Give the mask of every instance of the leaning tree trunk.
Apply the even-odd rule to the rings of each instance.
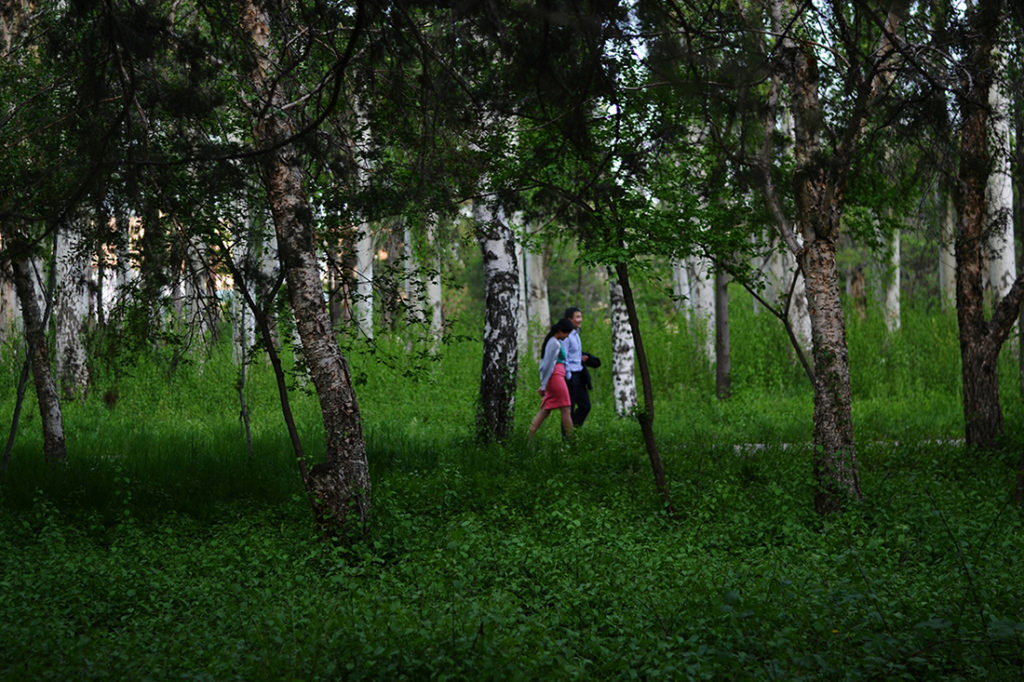
[[[637,311],[629,279],[628,266],[624,263],[616,263],[615,272],[621,289],[624,307],[627,313],[637,359],[644,399],[643,408],[636,411],[636,416],[639,423],[654,476],[656,488],[661,495],[667,511],[674,517],[677,513],[672,502],[666,474],[657,444],[653,428],[654,418],[654,396],[650,370],[643,344]]]
[[[347,363],[334,338],[325,301],[317,257],[313,213],[306,194],[303,159],[296,145],[290,141],[295,130],[284,114],[286,100],[281,90],[287,82],[279,80],[273,69],[276,60],[269,54],[272,12],[262,2],[246,0],[242,4],[241,24],[252,38],[253,69],[250,75],[258,93],[270,93],[266,102],[255,102],[253,110],[254,137],[258,145],[269,150],[261,158],[261,170],[275,226],[280,260],[287,281],[289,297],[301,342],[301,350],[319,399],[326,441],[326,459],[312,468],[305,483],[312,496],[317,519],[325,531],[344,540],[365,533],[370,512],[370,480],[360,414]]]
[[[15,256],[12,263],[13,279],[21,307],[23,324],[31,360],[31,369],[42,423],[44,456],[49,463],[66,460],[65,438],[62,413],[56,383],[51,370],[48,346],[45,331],[44,316],[39,306],[31,260],[26,256]]]
[[[479,409],[477,419],[477,439],[481,442],[501,441],[511,435],[514,425],[515,394],[518,365],[518,345],[517,341],[519,297],[518,290],[518,268],[513,231],[507,222],[502,209],[477,203],[474,207],[478,243],[481,250],[485,279],[485,321]]]

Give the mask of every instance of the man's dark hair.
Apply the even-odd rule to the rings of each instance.
[[[566,319],[571,319],[576,312],[582,312],[580,308],[576,307],[568,307],[565,311],[563,317]]]

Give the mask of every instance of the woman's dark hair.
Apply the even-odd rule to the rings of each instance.
[[[567,334],[571,333],[574,329],[573,324],[568,319],[564,318],[554,323],[541,344],[541,359],[543,359],[543,354],[548,342],[556,332],[560,331]]]

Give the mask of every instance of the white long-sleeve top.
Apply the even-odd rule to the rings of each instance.
[[[555,365],[559,363],[564,364],[565,358],[562,343],[553,336],[547,341],[543,351],[539,368],[540,380],[540,389],[545,391],[548,382],[554,370]]]

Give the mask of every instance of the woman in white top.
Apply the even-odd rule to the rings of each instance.
[[[572,323],[563,319],[554,324],[544,340],[540,366],[540,385],[538,392],[543,398],[540,409],[529,427],[528,438],[532,438],[549,413],[556,409],[560,411],[563,431],[566,436],[572,431],[571,402],[565,378],[565,351],[561,342],[573,331]]]

